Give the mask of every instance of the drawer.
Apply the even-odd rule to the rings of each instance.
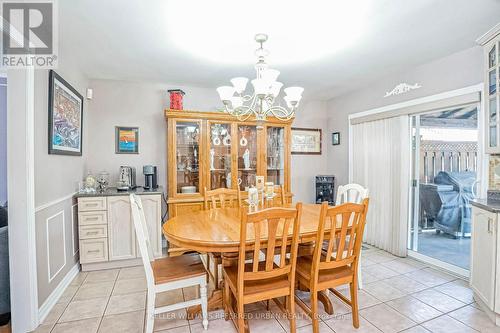
[[[108,261],[108,242],[107,238],[99,238],[95,239],[90,239],[80,240],[80,263],[84,264],[88,263],[103,262]]]
[[[106,210],[106,198],[104,197],[80,197],[82,198],[78,198],[78,209],[80,212],[87,211],[93,211]]]
[[[78,217],[78,222],[80,226],[87,225],[103,224],[107,224],[107,212],[105,211],[96,211],[92,212],[79,212]]]
[[[107,224],[103,224],[99,225],[83,225],[79,227],[79,239],[87,239],[100,238],[107,237]]]

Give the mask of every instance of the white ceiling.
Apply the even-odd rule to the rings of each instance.
[[[158,0],[59,0],[60,60],[71,57],[90,79],[146,80],[214,88],[229,83],[229,79],[236,76],[254,77],[254,51],[257,46],[253,40],[253,34],[260,32],[268,33],[270,40],[265,46],[271,53],[269,60],[270,66],[281,71],[280,79],[286,86],[299,85],[305,88],[304,97],[324,99],[335,97],[369,83],[386,74],[422,64],[473,46],[476,39],[500,21],[500,0],[365,0],[323,1],[286,1],[274,0],[272,6],[262,0],[246,1],[234,0],[229,1],[183,0],[172,1]],[[355,1],[357,7],[345,6]],[[264,12],[259,10],[261,1],[263,5]]]

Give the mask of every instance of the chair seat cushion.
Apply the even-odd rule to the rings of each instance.
[[[155,284],[160,284],[193,277],[206,275],[207,274],[204,266],[200,258],[199,254],[194,254],[192,255],[183,255],[179,256],[162,258],[155,260],[151,263],[155,280]]]
[[[284,292],[288,292],[290,285],[286,274],[275,278],[256,280],[246,280],[244,283],[244,294],[245,296],[257,294],[264,293],[271,290],[277,291],[281,288]],[[225,272],[229,281],[228,281],[234,290],[236,290],[238,275],[238,266],[231,266],[229,267],[224,267]],[[252,264],[245,264],[245,272],[252,272]],[[259,271],[263,271],[265,266],[265,262],[261,262],[259,265]],[[274,266],[276,269],[277,267],[275,264]]]
[[[320,270],[318,280],[319,283],[346,278],[350,276],[354,276],[353,269],[349,266],[340,267],[331,269]],[[303,256],[297,258],[296,272],[300,278],[305,281],[310,281],[311,277],[312,256]]]

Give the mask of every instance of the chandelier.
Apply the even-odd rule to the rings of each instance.
[[[286,121],[294,117],[297,108],[302,97],[303,87],[289,87],[284,89],[285,96],[283,97],[286,107],[279,104],[275,105],[277,98],[280,93],[283,83],[277,81],[280,71],[269,68],[265,60],[269,53],[263,46],[269,37],[265,34],[256,34],[255,39],[261,46],[254,52],[258,59],[255,66],[256,74],[256,78],[250,81],[253,87],[253,94],[245,94],[248,78],[242,77],[237,77],[230,80],[233,86],[222,86],[217,89],[219,96],[225,107],[226,112],[236,117],[241,121],[245,121],[253,115],[257,122],[257,128],[262,128],[262,124],[266,121],[266,116],[273,116],[282,121]]]

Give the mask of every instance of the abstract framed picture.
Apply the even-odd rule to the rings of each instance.
[[[291,133],[291,154],[314,155],[321,155],[321,147],[322,133],[321,129],[294,128],[292,128]]]
[[[115,154],[139,154],[139,127],[127,127],[115,126]]]
[[[54,71],[50,69],[49,76],[49,90],[48,113],[48,153],[50,154],[82,156],[83,117],[83,97],[73,87]]]
[[[340,132],[335,132],[333,133],[332,134],[332,145],[340,145]]]

